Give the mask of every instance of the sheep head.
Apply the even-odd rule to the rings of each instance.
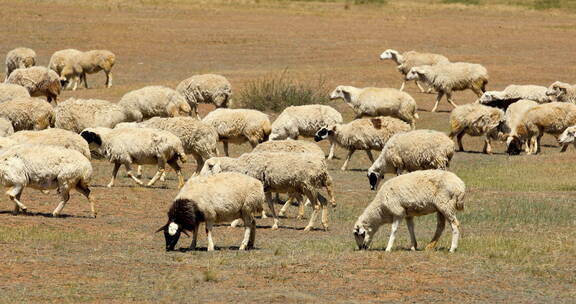
[[[519,136],[515,135],[509,135],[506,140],[507,148],[507,153],[510,155],[518,155],[521,153],[523,144],[523,140],[521,140]]]
[[[567,83],[565,83],[557,81],[558,82],[554,82],[547,90],[545,94],[548,96],[553,96],[557,98],[565,94],[567,90]]]
[[[360,223],[357,223],[354,228],[353,231],[354,236],[359,250],[365,250],[369,249],[372,239],[374,232],[371,228],[367,227]]]
[[[326,126],[321,128],[315,133],[314,140],[317,142],[321,141],[328,138],[328,137],[333,135],[336,127],[334,126],[330,127]]]
[[[166,251],[173,251],[175,248],[176,244],[177,244],[181,234],[183,231],[181,227],[176,223],[173,221],[169,221],[168,223],[161,227],[155,232],[159,232],[163,230],[165,239],[166,247]]]
[[[209,175],[213,175],[222,172],[222,170],[219,159],[218,157],[214,157],[205,161],[204,165],[200,172],[200,175],[208,176]]]
[[[571,126],[573,127],[569,127],[559,136],[558,141],[561,144],[565,144],[572,143],[575,141],[576,137],[576,126]]]
[[[494,101],[499,100],[506,99],[504,92],[494,91],[486,91],[478,100],[479,103],[482,104],[487,104]]]
[[[421,67],[413,67],[406,75],[406,80],[418,80],[422,78],[425,74],[425,70]]]
[[[386,49],[380,56],[380,60],[384,60],[391,59],[397,61],[397,59],[399,55],[398,51],[391,49]]]
[[[330,94],[330,100],[332,100],[343,99],[345,102],[350,103],[351,101],[350,87],[340,85],[335,88]]]

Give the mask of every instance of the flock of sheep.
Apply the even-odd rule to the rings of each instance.
[[[441,55],[411,51],[401,54],[394,50],[386,50],[379,58],[393,60],[405,79],[400,89],[339,86],[330,94],[330,99],[343,99],[353,110],[357,117],[346,124],[338,111],[327,105],[288,106],[272,123],[266,113],[248,109],[230,109],[231,85],[223,76],[210,74],[196,75],[184,80],[174,89],[162,86],[149,86],[127,93],[116,103],[95,99],[69,99],[58,103],[57,98],[64,87],[75,91],[82,82],[87,89],[86,75],[102,71],[106,72],[106,86],[111,87],[115,54],[106,50],[82,51],[71,49],[54,52],[48,67],[36,66],[36,53],[31,49],[19,48],[9,52],[6,59],[6,80],[0,87],[0,182],[10,189],[6,192],[15,205],[15,213],[26,212],[27,208],[20,200],[24,187],[30,187],[45,191],[56,188],[62,200],[52,214],[58,216],[69,199],[69,192],[74,188],[90,200],[92,216],[97,215],[90,193],[91,157],[95,155],[109,160],[114,165],[108,187],[113,187],[120,167],[124,166],[129,177],[143,186],[141,165],[157,165],[157,171],[146,186],[165,180],[166,163],[178,176],[180,190],[168,212],[168,222],[157,231],[164,231],[167,251],[174,249],[182,233],[193,232],[191,250],[196,247],[199,224],[205,223],[209,250],[214,250],[211,229],[218,222],[232,222],[233,227],[243,222],[246,233],[239,249],[249,249],[255,245],[255,214],[267,217],[262,207],[266,203],[274,220],[272,229],[279,229],[279,219],[293,202],[299,203],[298,219],[303,216],[305,204],[313,209],[305,231],[313,228],[320,212],[322,228],[328,230],[328,206],[335,207],[334,185],[326,162],[333,159],[336,144],[349,152],[341,168],[345,171],[354,152],[363,149],[373,164],[368,170],[368,182],[374,191],[386,172],[399,175],[381,184],[376,196],[359,217],[352,229],[359,249],[368,249],[376,232],[384,223],[392,223],[392,230],[386,250],[392,250],[396,231],[402,219],[406,219],[413,251],[417,249],[413,217],[437,213],[437,230],[427,249],[434,248],[448,221],[452,229],[451,253],[457,249],[460,225],[455,214],[464,207],[465,184],[456,174],[446,171],[455,152],[454,137],[461,152],[463,135],[486,136],[484,152],[491,153],[491,139],[506,141],[508,154],[517,154],[524,150],[529,154],[540,152],[540,139],[545,132],[557,136],[564,150],[576,137],[576,86],[555,81],[549,88],[531,85],[512,85],[501,91],[486,91],[488,72],[482,65],[459,62],[453,63]],[[416,100],[403,91],[406,81],[414,80],[422,92],[437,92],[433,113],[444,95],[454,108],[450,117],[450,136],[434,130],[416,129],[418,117]],[[471,89],[478,97],[477,102],[458,106],[453,101],[452,92]],[[249,142],[254,150],[237,158],[229,158],[229,144],[240,144]],[[197,165],[192,177],[185,181],[181,167],[191,154]],[[331,144],[327,156],[314,142],[298,140],[299,137],[313,137],[315,141],[328,140]],[[211,103],[217,108],[201,119],[198,113],[198,103]],[[289,195],[285,204],[277,214],[274,205],[281,192]],[[220,140],[223,144],[225,157],[220,157],[217,144]],[[381,152],[375,160],[372,150]],[[319,192],[326,189],[327,199]],[[48,102],[37,98],[44,95]]]

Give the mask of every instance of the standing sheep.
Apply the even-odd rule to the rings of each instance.
[[[79,133],[86,128],[100,127],[113,128],[116,124],[127,121],[127,117],[122,106],[108,101],[95,99],[75,99],[71,98],[59,104],[55,109],[55,127]]]
[[[72,90],[75,91],[78,85],[82,78],[82,68],[79,61],[81,56],[83,52],[76,49],[66,49],[57,51],[52,55],[49,62],[48,67],[54,71],[60,76],[60,80],[66,88],[70,88],[73,84]]]
[[[0,103],[0,116],[10,121],[11,121],[14,131],[27,130],[42,130],[54,125],[55,114],[52,106],[41,99],[28,97],[29,98],[16,98],[6,102]]]
[[[500,131],[502,133],[500,137],[507,139],[510,135],[512,131],[516,129],[517,126],[522,120],[523,115],[530,109],[538,105],[538,103],[534,101],[530,100],[520,100],[510,105],[506,110],[505,115],[505,122]],[[529,145],[525,144],[525,151],[529,153]]]
[[[349,161],[356,150],[365,150],[371,162],[375,162],[370,150],[376,150],[381,151],[386,143],[394,134],[411,130],[410,125],[398,119],[390,117],[378,117],[370,118],[358,119],[346,124],[335,124],[327,127],[323,127],[319,129],[315,136],[315,141],[320,141],[327,138],[349,151],[347,157],[340,170],[346,170]]]
[[[17,69],[29,68],[35,66],[36,62],[36,55],[35,51],[29,48],[20,47],[12,50],[8,52],[5,60],[6,70],[5,80],[7,80],[12,72]]]
[[[413,51],[407,51],[400,55],[398,51],[390,49],[388,49],[379,56],[381,60],[391,59],[397,64],[397,68],[400,73],[404,76],[403,82],[399,91],[403,91],[407,80],[406,77],[411,68],[419,66],[428,65],[434,65],[438,64],[449,63],[449,59],[444,56],[439,54],[429,53],[424,53]],[[422,93],[427,92],[432,92],[429,88],[426,92],[420,84],[419,80],[415,80],[417,86]]]
[[[124,95],[118,103],[120,106],[124,107],[128,121],[135,121],[139,122],[152,117],[165,117],[190,116],[191,109],[185,98],[179,93],[172,89],[162,86],[148,86],[146,87],[132,91]]]
[[[397,89],[385,88],[357,88],[349,86],[338,86],[330,95],[330,99],[343,99],[353,109],[356,114],[356,118],[360,118],[364,116],[390,116],[398,118],[408,123],[415,129],[415,120],[419,118],[417,112],[417,106],[415,100],[408,94]]]
[[[61,86],[60,79],[57,73],[45,67],[37,66],[27,68],[17,69],[12,72],[5,82],[20,85],[26,88],[32,97],[45,96],[48,102],[53,102],[57,103],[57,98],[61,91]]]
[[[452,138],[456,137],[457,139],[459,151],[463,153],[462,137],[466,134],[473,136],[486,136],[483,153],[490,154],[492,153],[491,140],[496,138],[499,130],[505,121],[503,110],[482,105],[477,103],[467,104],[456,107],[452,112],[450,116],[450,121],[451,131],[449,137]]]
[[[512,103],[522,99],[531,100],[541,104],[550,102],[550,98],[546,94],[547,88],[543,86],[533,85],[509,85],[502,91],[487,91],[479,98],[478,102],[485,105],[494,106],[498,107],[504,110]]]
[[[106,80],[105,84],[108,89],[112,86],[112,74],[111,70],[115,63],[116,59],[115,54],[107,50],[91,50],[83,53],[79,55],[78,59],[78,63],[81,67],[82,71],[81,81],[84,81],[85,88],[88,89],[87,79],[86,74],[93,74],[102,71],[106,74]]]
[[[417,250],[417,243],[414,231],[414,217],[433,213],[437,213],[437,226],[435,234],[426,249],[434,249],[444,229],[446,220],[450,223],[452,230],[452,240],[449,252],[453,252],[457,249],[460,233],[459,228],[460,224],[456,217],[455,213],[464,209],[465,183],[453,173],[442,170],[425,170],[410,173],[396,177],[384,183],[371,203],[367,207],[357,220],[353,232],[359,250],[368,249],[378,229],[385,223],[392,223],[391,233],[386,249],[387,253],[391,251],[399,224],[405,217],[411,240],[411,250]]]
[[[486,91],[486,86],[488,82],[488,74],[486,68],[481,65],[461,62],[455,63],[448,63],[429,66],[429,65],[412,68],[407,75],[407,80],[419,80],[426,83],[435,89],[438,93],[435,104],[431,112],[435,112],[441,99],[445,94],[448,101],[453,107],[457,106],[452,99],[452,92],[470,89],[479,97]]]
[[[205,103],[212,104],[217,108],[225,108],[229,107],[230,100],[232,93],[231,83],[223,76],[214,74],[204,74],[202,75],[195,75],[180,82],[176,88],[177,91],[184,95],[191,107],[191,108],[196,109],[196,114],[198,117],[197,106],[198,103]]]
[[[30,97],[30,95],[27,89],[22,86],[14,84],[2,83],[0,83],[0,103],[11,100],[12,99],[22,97]]]
[[[570,85],[570,84],[557,81],[550,85],[546,92],[546,95],[552,97],[555,101],[560,102],[565,102],[576,103],[576,85]]]

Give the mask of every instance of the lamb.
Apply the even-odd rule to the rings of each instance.
[[[133,179],[138,185],[143,185],[142,181],[132,174],[131,168],[131,164],[157,164],[158,170],[146,186],[152,186],[160,177],[164,171],[166,162],[175,170],[177,174],[180,188],[184,185],[184,180],[182,176],[181,169],[177,161],[186,162],[186,156],[180,139],[176,136],[169,132],[161,130],[148,128],[128,128],[112,129],[100,127],[96,128],[88,128],[81,132],[81,136],[87,141],[91,148],[108,159],[110,162],[114,163],[114,167],[111,180],[107,187],[111,188],[114,184],[117,173],[122,164],[127,169],[127,175]]]
[[[252,214],[261,212],[265,197],[262,183],[257,179],[241,174],[233,172],[229,172],[208,176],[198,176],[189,179],[174,200],[168,212],[168,222],[157,231],[164,231],[166,246],[166,251],[173,251],[182,232],[193,231],[193,238],[189,250],[195,250],[197,242],[198,230],[200,223],[205,222],[208,243],[207,250],[213,252],[215,248],[212,236],[212,231],[214,224],[225,222],[240,218],[245,222],[245,236],[238,250],[253,249],[255,240],[256,224]]]
[[[12,135],[14,132],[14,130],[12,124],[8,119],[0,117],[0,137],[4,137]]]
[[[108,101],[95,99],[75,99],[71,98],[59,104],[55,109],[55,127],[79,133],[83,130],[87,128],[101,127],[112,128],[117,124],[128,120],[123,107],[117,104]]]
[[[112,74],[111,70],[115,63],[116,58],[115,54],[107,50],[91,50],[83,53],[79,55],[78,59],[78,63],[82,70],[82,75],[80,80],[84,82],[85,88],[88,88],[86,74],[91,74],[99,72],[104,71],[106,75],[106,80],[105,84],[108,89],[112,86]]]
[[[490,154],[492,153],[491,140],[498,138],[498,132],[505,122],[504,113],[502,110],[496,108],[490,107],[476,103],[471,104],[467,104],[456,107],[452,112],[450,116],[450,121],[451,131],[449,137],[452,138],[456,137],[458,143],[459,151],[463,152],[462,137],[466,134],[473,136],[486,136],[483,153]]]
[[[442,170],[425,170],[410,173],[393,178],[384,183],[373,200],[359,217],[356,222],[353,231],[354,236],[359,249],[368,249],[378,229],[385,223],[392,223],[391,234],[386,249],[387,253],[391,251],[399,224],[405,217],[411,240],[411,250],[417,250],[417,243],[414,231],[414,217],[433,213],[437,213],[437,226],[435,234],[426,249],[434,249],[444,229],[446,220],[450,223],[452,230],[452,241],[449,251],[454,253],[457,248],[460,234],[459,228],[460,224],[455,213],[464,209],[465,183],[453,173]]]
[[[52,106],[41,99],[28,97],[29,98],[16,98],[6,102],[0,103],[0,116],[10,121],[11,121],[14,131],[27,130],[42,130],[54,125],[55,114]]]
[[[21,211],[26,212],[27,208],[20,200],[24,187],[30,187],[41,190],[58,189],[61,201],[52,214],[55,218],[59,215],[70,197],[70,190],[75,189],[86,197],[90,204],[92,217],[96,217],[94,203],[90,196],[89,184],[92,173],[92,167],[90,161],[79,152],[62,147],[54,146],[41,146],[24,144],[15,146],[3,151],[0,155],[0,182],[6,187],[11,187],[6,193],[15,204],[15,213]]]
[[[385,173],[393,173],[398,174],[403,171],[413,172],[419,170],[437,169],[446,170],[454,154],[455,148],[454,143],[445,133],[432,130],[421,129],[397,134],[391,137],[386,144],[380,155],[368,170],[368,175],[371,191],[377,188],[380,178],[383,178]]]
[[[256,110],[244,109],[216,109],[205,116],[202,122],[213,127],[219,135],[219,140],[223,142],[225,156],[229,156],[228,145],[229,142],[237,144],[241,144],[247,141],[251,144],[253,149],[257,144],[268,140],[271,130],[271,124],[268,115]]]
[[[546,95],[552,97],[555,101],[560,102],[565,102],[576,103],[576,85],[570,85],[570,84],[557,81],[550,85],[546,92]]]
[[[435,112],[442,97],[446,95],[448,102],[454,107],[458,106],[452,101],[452,92],[470,89],[479,97],[486,91],[486,86],[488,82],[488,74],[486,68],[481,65],[461,62],[449,63],[434,65],[433,66],[427,65],[413,68],[407,73],[406,80],[418,80],[424,82],[435,89],[438,93],[435,104],[431,112]]]
[[[527,154],[536,154],[540,152],[540,138],[546,133],[558,136],[562,134],[567,128],[576,124],[576,105],[571,103],[561,102],[553,102],[546,104],[538,105],[526,111],[519,122],[507,138],[507,150],[508,154],[513,155],[519,154],[522,146],[525,142],[529,142],[529,150]],[[567,148],[569,144],[564,144],[560,152],[564,152]]]
[[[35,66],[34,67],[17,69],[13,71],[7,79],[6,82],[23,86],[28,90],[30,96],[34,97],[45,96],[48,102],[53,102],[57,103],[57,98],[61,91],[61,86],[60,79],[57,73],[45,67]]]
[[[404,76],[404,79],[400,89],[402,92],[407,81],[406,76],[411,68],[418,66],[429,65],[434,65],[438,64],[449,63],[449,59],[444,56],[439,54],[429,53],[424,53],[413,51],[404,52],[403,54],[399,54],[399,51],[388,49],[379,56],[381,60],[391,59],[397,64],[397,68],[400,73]],[[426,91],[423,89],[419,81],[420,80],[415,80],[416,84],[422,93],[426,92],[430,92],[430,89]]]
[[[538,103],[534,101],[530,100],[519,100],[508,107],[505,114],[505,122],[500,131],[500,137],[507,140],[511,132],[516,129],[517,125],[521,122],[522,118],[526,111],[538,105]],[[529,146],[525,144],[525,151],[528,152],[529,150]]]
[[[333,183],[324,160],[297,153],[282,153],[260,152],[244,154],[238,158],[220,157],[210,158],[205,163],[200,175],[209,175],[221,172],[239,172],[257,178],[263,183],[268,204],[274,218],[272,229],[278,229],[278,218],[275,212],[272,200],[271,192],[287,193],[298,196],[305,195],[314,209],[309,222],[304,231],[312,230],[319,209],[322,209],[322,224],[324,229],[328,230],[328,211],[326,207],[326,201],[322,195],[318,193],[318,188],[325,187],[332,205],[336,205],[333,193]]]
[[[419,118],[417,111],[416,101],[408,94],[397,89],[385,88],[375,88],[371,87],[365,88],[358,88],[350,86],[338,86],[330,95],[331,100],[338,99],[342,99],[353,109],[356,114],[356,118],[360,118],[364,116],[390,116],[398,118],[409,123],[415,129],[415,120]]]
[[[14,84],[2,83],[0,83],[0,103],[11,100],[12,99],[22,97],[30,97],[30,95],[27,89],[22,86]]]
[[[564,146],[568,146],[572,142],[576,148],[576,126],[572,126],[567,128],[566,128],[562,134],[558,137],[558,142]]]
[[[352,155],[356,150],[365,150],[371,162],[375,162],[370,150],[376,150],[381,151],[386,143],[394,134],[411,130],[410,125],[405,122],[395,118],[389,117],[370,118],[358,119],[346,124],[334,124],[330,126],[320,128],[316,134],[315,139],[317,142],[327,138],[348,150],[347,157],[340,170],[346,170]]]
[[[296,140],[301,136],[308,137],[314,137],[320,128],[336,124],[341,124],[343,120],[342,116],[338,111],[331,107],[322,105],[305,105],[301,106],[292,106],[285,108],[272,124],[272,131],[269,138],[271,140],[291,139]],[[331,160],[334,155],[335,142],[330,141],[330,149],[327,159]]]
[[[36,55],[35,51],[29,48],[19,47],[8,52],[6,58],[5,65],[6,63],[6,73],[5,80],[7,80],[12,72],[17,69],[27,68],[35,66],[36,62]]]
[[[176,88],[177,91],[184,95],[191,107],[191,108],[196,109],[196,114],[198,117],[197,106],[198,103],[205,103],[212,104],[218,108],[228,108],[232,92],[231,83],[223,76],[214,74],[204,74],[202,75],[195,75],[180,82]]]
[[[128,120],[138,122],[153,117],[165,117],[190,116],[191,109],[185,98],[181,94],[170,88],[162,86],[148,86],[146,87],[132,91],[124,95],[118,103],[120,106],[124,107]]]
[[[533,85],[509,85],[502,91],[487,91],[479,98],[478,102],[482,104],[500,108],[506,110],[510,104],[522,99],[531,100],[541,104],[550,102],[550,98],[546,94],[547,88],[543,86]]]
[[[79,135],[73,132],[56,128],[50,128],[39,131],[20,131],[6,138],[9,142],[0,143],[0,148],[4,148],[20,144],[32,144],[42,146],[47,145],[58,146],[78,151],[85,157],[90,160],[91,158],[90,150],[87,142]]]
[[[62,85],[66,84],[66,88],[70,88],[73,84],[72,90],[75,91],[77,88],[78,84],[82,79],[82,75],[83,71],[79,61],[81,56],[83,52],[76,49],[63,49],[55,52],[51,57],[49,62],[48,67],[54,71],[60,76],[60,80]]]

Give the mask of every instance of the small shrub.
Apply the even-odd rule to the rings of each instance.
[[[354,0],[354,4],[358,5],[361,4],[373,4],[382,5],[387,4],[387,0]]]
[[[533,8],[537,10],[543,10],[555,8],[561,8],[561,5],[560,0],[536,0],[535,2],[534,0]]]
[[[442,2],[447,4],[451,4],[458,3],[468,5],[480,5],[480,0],[443,0]]]

